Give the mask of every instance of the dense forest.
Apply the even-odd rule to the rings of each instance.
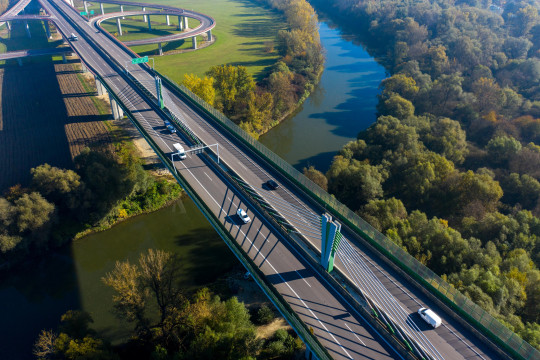
[[[135,214],[155,210],[172,200],[179,197],[181,190],[178,183],[156,178],[143,169],[142,163],[132,143],[119,143],[115,152],[108,149],[85,149],[74,160],[75,170],[61,169],[45,164],[32,169],[32,184],[28,189],[17,185],[13,186],[0,199],[0,271],[31,257],[38,256],[48,249],[57,247],[88,231],[103,229],[118,221]]]
[[[391,76],[381,83],[376,122],[340,151],[325,176],[313,168],[305,169],[305,173],[395,242],[536,347],[540,348],[540,120],[540,3],[536,0],[525,1],[429,0],[331,0],[331,10],[344,20],[355,22],[358,31],[367,34],[368,50],[384,64]],[[329,1],[320,3],[328,8]]]
[[[266,6],[271,6],[284,14],[288,29],[279,31],[276,42],[265,44],[265,51],[271,52],[278,51],[281,57],[269,71],[268,75],[258,85],[244,66],[221,65],[212,67],[202,79],[192,74],[185,75],[183,84],[211,105],[218,109],[256,138],[295,110],[299,103],[306,99],[317,82],[323,67],[324,59],[318,31],[318,21],[317,16],[310,4],[304,0],[255,0]]]
[[[274,318],[274,313],[268,306],[262,305],[255,311],[251,312],[234,296],[224,301],[204,287],[188,297],[177,285],[181,261],[173,254],[158,250],[150,249],[140,255],[138,262],[120,261],[116,263],[115,268],[102,279],[103,283],[112,288],[115,313],[122,320],[133,325],[133,331],[127,343],[112,346],[100,337],[90,326],[92,319],[89,314],[81,311],[69,311],[63,315],[58,330],[43,330],[35,342],[34,353],[39,360],[104,360],[127,359],[161,360],[204,359],[242,360],[269,359],[293,359],[303,348],[303,342],[285,329],[276,330],[270,338],[258,337],[255,324],[262,325],[270,323]]]

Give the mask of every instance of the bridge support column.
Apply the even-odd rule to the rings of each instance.
[[[22,58],[17,58],[17,61],[20,67],[21,66],[23,65],[22,60]]]
[[[122,14],[124,11],[124,6],[122,5],[120,5],[120,10]],[[125,19],[125,16],[122,16],[122,19]]]
[[[52,38],[50,30],[48,21],[43,21],[46,33],[47,38],[50,39]]]
[[[210,29],[208,32],[207,30],[207,40],[208,42],[212,41],[212,34]]]
[[[170,26],[170,19],[169,15],[166,15],[166,22],[167,26]]]
[[[64,53],[62,53],[62,61],[63,63],[67,63],[66,54]]]
[[[182,16],[178,16],[178,30],[181,31],[183,30],[183,18]]]
[[[196,36],[194,36],[192,37],[193,49],[197,49],[197,41]]]
[[[81,69],[83,73],[89,72],[88,71],[88,70],[83,62],[81,62]]]
[[[120,18],[119,16],[118,18],[116,18],[118,32],[119,36],[120,36],[124,35],[122,34],[122,30]]]
[[[117,108],[119,119],[123,119],[124,115],[123,109],[121,107],[117,102]]]
[[[335,256],[341,240],[342,236],[340,231],[341,229],[341,224],[336,221],[332,221],[332,217],[328,214],[323,214],[321,220],[322,231],[321,232],[322,236],[321,251],[321,264],[327,272],[331,272],[333,269]]]
[[[149,31],[152,31],[150,16],[151,15],[147,15],[148,27]]]
[[[120,119],[120,115],[118,109],[118,105],[116,101],[111,95],[110,93],[109,96],[111,107],[112,113],[114,120],[116,120]]]
[[[88,4],[85,0],[83,3],[84,3],[84,8],[86,13],[88,14]]]
[[[161,56],[163,55],[162,44],[160,43],[158,43],[158,47],[159,55]]]
[[[31,35],[28,22],[26,20],[25,22],[25,26],[26,32],[29,38],[31,38]]]
[[[104,15],[105,14],[104,10],[103,3],[100,3],[101,16],[102,15]]]
[[[100,96],[104,94],[104,88],[100,81],[96,78],[95,81],[95,83],[97,91],[98,96]]]
[[[185,16],[183,17],[184,21],[183,28],[184,30],[189,28],[188,19],[189,18]]]
[[[8,20],[6,23],[6,28],[7,26],[8,31],[11,31],[11,24]]]
[[[145,15],[143,15],[143,21],[146,22],[147,22],[147,16]],[[143,8],[142,6],[142,11],[146,11],[144,6]]]

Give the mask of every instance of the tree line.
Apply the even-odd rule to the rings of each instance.
[[[157,209],[169,201],[178,197],[181,191],[179,185],[163,179],[156,179],[143,169],[142,163],[132,144],[120,143],[115,151],[104,148],[85,149],[74,160],[75,170],[57,168],[46,164],[31,169],[32,177],[31,185],[27,188],[16,185],[10,188],[0,199],[0,270],[5,270],[11,266],[51,248],[65,244],[79,234],[98,228],[105,228],[118,221],[132,215]]]
[[[502,5],[496,1],[383,0],[379,1],[333,0],[334,11],[353,20],[366,35],[369,51],[381,60],[392,76],[381,82],[377,121],[337,153],[326,175],[313,168],[305,169],[305,174],[330,192],[404,249],[533,345],[540,349],[540,131],[540,3],[536,0],[507,2],[501,15],[491,5]]]
[[[221,111],[242,128],[256,138],[292,112],[300,102],[306,99],[317,82],[323,67],[324,59],[318,31],[318,21],[316,13],[306,0],[255,0],[260,3],[271,6],[284,14],[289,30],[280,30],[277,36],[277,50],[281,57],[270,70],[268,75],[258,84],[243,66],[221,65],[212,67],[203,79],[191,74],[185,74],[183,84],[208,103]],[[269,50],[273,49],[273,44]]]
[[[301,340],[284,329],[278,330],[269,340],[257,337],[255,322],[259,324],[266,324],[273,320],[274,315],[271,309],[264,305],[251,315],[246,306],[234,297],[224,300],[213,294],[206,288],[200,289],[191,296],[186,295],[177,285],[181,263],[177,256],[164,251],[150,249],[140,255],[138,262],[118,261],[113,270],[102,278],[103,283],[113,290],[114,311],[118,318],[134,326],[129,340],[125,343],[113,346],[98,335],[90,326],[92,319],[88,313],[81,311],[69,311],[63,315],[58,330],[42,330],[35,344],[34,353],[39,360],[98,360],[139,359],[166,360],[199,359],[249,360],[260,359],[292,359],[303,346]]]

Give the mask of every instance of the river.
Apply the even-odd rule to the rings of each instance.
[[[346,143],[357,138],[357,134],[375,121],[375,107],[377,103],[378,86],[385,77],[385,69],[374,60],[363,47],[358,44],[355,36],[345,33],[329,20],[320,22],[320,35],[326,58],[325,68],[320,81],[310,96],[292,118],[282,122],[260,138],[261,142],[301,171],[305,167],[311,165],[324,172],[329,168],[333,156]]]
[[[94,319],[93,328],[111,340],[125,339],[130,327],[119,322],[112,313],[111,290],[104,286],[100,280],[120,260],[136,261],[139,253],[149,248],[157,248],[178,253],[184,264],[182,287],[189,289],[209,284],[236,264],[236,259],[190,200],[182,200],[169,207],[153,213],[130,219],[106,231],[85,237],[32,266],[14,271],[0,281],[0,360],[21,360],[32,359],[31,348],[41,329],[56,328],[61,315],[70,309],[82,309],[91,313]],[[313,165],[322,171],[326,171],[335,152],[347,142],[356,138],[357,133],[374,122],[379,82],[385,77],[384,68],[375,62],[360,45],[354,43],[355,38],[346,34],[328,21],[321,21],[320,26],[321,41],[326,51],[326,65],[319,84],[313,93],[296,114],[263,136],[261,141],[300,170],[305,166]]]

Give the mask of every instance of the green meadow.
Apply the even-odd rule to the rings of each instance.
[[[197,11],[212,16],[216,21],[216,26],[212,33],[216,38],[215,43],[207,47],[196,50],[162,56],[157,56],[157,45],[138,46],[131,48],[140,55],[154,56],[156,69],[179,83],[186,73],[193,73],[201,77],[211,66],[226,64],[246,66],[253,75],[259,80],[263,78],[268,68],[274,64],[279,57],[276,51],[266,52],[267,43],[275,43],[277,32],[286,25],[282,16],[274,11],[260,6],[248,0],[199,0],[195,1],[145,0],[151,3],[157,3]],[[165,22],[165,16],[151,16],[153,30],[149,33],[147,24],[139,17],[122,19],[122,30],[128,32],[118,39],[123,41],[161,36],[176,33],[177,17],[170,17],[172,26],[166,27]],[[191,38],[187,40],[161,44],[164,51],[185,50],[191,49],[192,43]],[[113,35],[117,32],[115,20],[102,23],[103,27]],[[105,12],[119,11],[119,6],[105,4]],[[124,11],[137,10],[141,8],[124,6]],[[190,28],[197,26],[196,21],[190,18]],[[198,37],[198,46],[204,46],[202,37]],[[99,6],[94,6],[90,8],[99,14]]]

